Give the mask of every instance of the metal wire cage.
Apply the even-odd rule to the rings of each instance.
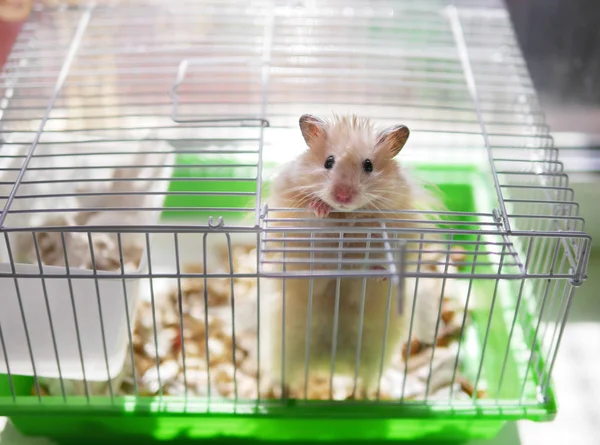
[[[320,437],[350,438],[489,437],[509,418],[550,419],[556,413],[551,374],[575,289],[584,282],[591,242],[551,138],[504,6],[500,1],[318,1],[129,1],[37,7],[24,27],[2,72],[0,88],[0,159],[1,215],[0,409],[26,434],[86,434],[91,424],[99,431],[127,433],[129,428],[114,416],[137,413],[138,433],[161,437],[230,435],[277,439]],[[412,137],[400,161],[441,190],[447,211],[409,210],[419,224],[412,232],[387,227],[392,220],[384,214],[361,234],[386,241],[357,251],[367,265],[371,254],[385,253],[388,267],[383,271],[346,271],[340,253],[351,251],[344,236],[357,231],[346,226],[320,227],[315,220],[281,218],[266,204],[272,169],[304,150],[297,123],[301,113],[327,114],[331,111],[369,116],[379,123],[408,125]],[[269,382],[259,363],[268,331],[261,327],[261,301],[266,299],[265,280],[314,279],[323,252],[331,255],[318,275],[340,280],[386,278],[413,310],[404,353],[398,350],[396,380],[389,380],[385,398],[381,380],[376,396],[358,401],[356,375],[348,393],[333,385],[334,349],[330,377],[309,389],[310,367],[306,360],[304,393],[293,394]],[[431,347],[423,349],[412,335],[420,329],[413,312],[423,293],[436,294]],[[296,250],[288,244],[302,231],[311,235],[306,268],[287,268]],[[455,297],[453,348],[442,342],[449,288]],[[433,388],[440,378],[448,383],[448,392]],[[357,344],[357,357],[371,346]],[[332,246],[325,233],[339,236]],[[84,409],[84,420],[71,417]]]

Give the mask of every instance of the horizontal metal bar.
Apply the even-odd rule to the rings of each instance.
[[[476,216],[493,218],[495,216],[491,213],[479,212],[466,212],[443,210],[438,211],[436,210],[422,210],[410,209],[386,210],[374,209],[367,212],[370,214],[384,215],[388,214],[392,215],[411,214],[457,216]],[[267,213],[264,219],[268,218],[268,214],[276,212],[295,213],[306,213],[306,209],[296,208],[272,207],[274,208],[268,208]],[[334,215],[338,213],[347,214],[364,214],[365,210],[357,210],[349,212],[338,211],[334,209],[330,213],[330,215]],[[316,221],[320,219],[316,218],[307,218],[303,220],[311,219]],[[465,222],[468,226],[471,222]]]
[[[326,65],[291,65],[278,64],[274,61],[268,65],[273,75],[279,76],[296,74],[309,75],[321,78],[342,76],[348,78],[370,80],[378,74],[390,75],[390,66],[379,68],[374,66],[355,68],[348,68],[341,65],[333,67]],[[87,77],[93,75],[97,77],[112,77],[116,75],[125,76],[163,74],[171,76],[173,72],[173,66],[166,64],[159,65],[155,63],[142,66],[128,65],[118,68],[106,68],[101,65],[94,69],[87,66],[71,72],[71,77]],[[400,76],[405,74],[425,82],[431,79],[453,80],[459,82],[462,78],[462,73],[459,68],[454,72],[449,70],[437,71],[422,69],[415,69],[413,65],[410,70],[404,68],[405,64],[397,64],[394,71]],[[21,80],[34,79],[55,78],[58,70],[47,69],[43,72],[22,70],[12,73],[8,72],[3,75],[2,79],[17,79]],[[505,79],[505,85],[527,85],[527,89],[531,94],[533,87],[524,76],[512,76]],[[216,60],[214,64],[207,64],[195,69],[189,68],[188,72],[209,72],[213,70],[221,70],[225,67]],[[502,76],[496,73],[491,73],[481,76],[482,80],[488,81],[487,86],[494,85],[502,85]],[[227,66],[232,72],[237,69],[258,71],[258,66],[239,65]],[[303,44],[311,44],[304,40]],[[395,43],[388,46],[398,45]]]
[[[72,226],[4,227],[2,231],[11,232],[63,232],[140,233],[233,233],[243,232],[258,233],[262,232],[266,234],[265,242],[280,242],[284,240],[300,242],[321,242],[338,243],[334,238],[312,238],[308,241],[304,238],[283,237],[268,239],[268,233],[278,233],[274,230],[269,231],[251,224],[244,226],[229,225],[217,228],[206,226],[200,226],[196,220],[189,225],[173,224],[157,225],[153,224],[143,225],[133,227],[127,225],[93,226]],[[512,235],[516,237],[541,238],[552,238],[561,237],[573,239],[591,239],[587,233],[578,231],[567,232],[561,231],[536,232],[526,231],[514,231]],[[193,208],[169,207],[168,211],[193,212],[230,212],[254,212],[255,208]],[[476,230],[469,231],[439,230],[426,229],[424,230],[416,230],[415,233],[446,234],[484,234],[501,237],[502,232],[488,232]],[[51,209],[41,213],[48,213],[75,212],[81,210],[75,209]],[[361,233],[348,231],[346,227],[337,228],[333,227],[323,233],[345,232],[350,233]],[[457,240],[453,243],[475,245],[475,242]],[[487,245],[509,245],[513,243],[501,242],[489,243]],[[106,211],[106,208],[92,208],[85,211]],[[112,208],[111,211],[131,211],[130,209],[118,208]],[[162,208],[147,208],[143,210],[160,211],[165,210]],[[279,233],[289,233],[296,232],[295,230],[283,230]],[[436,243],[436,239],[427,239],[427,243]],[[387,232],[401,233],[387,228]],[[377,232],[369,228],[368,232]],[[406,242],[412,242],[409,238]]]
[[[169,154],[173,152],[173,150],[160,150],[148,151],[144,150],[134,151],[114,151],[94,152],[85,150],[87,151],[81,152],[51,153],[36,153],[33,158],[76,157],[107,156],[125,156],[129,155],[156,154]],[[204,168],[217,168],[226,167],[230,168],[249,167],[255,167],[258,165],[245,163],[235,164],[222,163],[224,164],[211,163],[213,164],[200,164]],[[206,154],[206,152],[202,150],[187,150],[175,152],[178,154],[183,154],[187,155],[196,154]],[[23,155],[9,155],[5,154],[0,156],[0,158],[17,159],[26,157]],[[216,153],[222,153],[219,149]]]
[[[509,170],[500,170],[496,173],[501,174],[505,174],[525,176],[534,176],[561,177],[568,178],[568,175],[566,173],[558,172],[559,173],[553,172],[535,172],[519,171],[517,170],[513,171]]]
[[[558,186],[536,185],[522,185],[516,184],[508,185],[504,184],[506,185],[501,185],[502,188],[513,189],[536,190],[551,190],[566,191],[574,193],[574,189],[564,186]]]
[[[534,159],[529,159],[507,158],[494,158],[495,163],[496,162],[509,162],[520,163],[543,164],[555,164],[559,165],[563,164],[559,161],[555,161]],[[543,127],[549,130],[549,128],[547,125],[543,125]]]
[[[245,177],[228,178],[226,177],[204,177],[186,176],[184,177],[172,177],[134,178],[86,178],[64,179],[40,180],[28,180],[22,181],[22,184],[49,184],[72,183],[90,183],[99,182],[103,183],[120,182],[162,182],[166,181],[171,182],[180,182],[184,181],[201,182],[255,182],[257,178]],[[9,185],[13,182],[0,182],[0,184],[5,184]]]
[[[84,118],[73,116],[50,117],[48,121],[72,121],[92,123],[99,125],[103,120],[107,120],[148,117],[161,118],[166,118],[155,110],[153,112],[127,113],[114,114],[112,115],[102,114],[94,115],[88,114]],[[399,121],[425,122],[429,123],[477,125],[478,121],[473,119],[445,119],[438,117],[421,117],[409,111],[404,115],[399,113],[396,117]],[[547,126],[542,123],[526,123],[515,120],[513,115],[513,120],[506,121],[489,118],[486,120],[490,126],[503,127],[520,127],[529,129],[534,127],[547,129]],[[188,107],[197,105],[207,107],[211,105],[219,106],[224,105],[231,107],[248,105],[248,103],[221,102],[217,101],[213,102],[207,101],[203,102],[197,101],[186,101],[185,103],[179,104],[179,108],[183,106]],[[30,122],[31,118],[24,117],[22,118],[8,118],[2,119],[6,123]],[[281,102],[273,100],[270,101],[270,106],[283,105],[287,103],[282,98]],[[275,113],[270,113],[270,119],[289,116],[287,115]],[[558,163],[553,161],[539,161],[523,160],[522,162]],[[399,109],[399,104],[392,104],[390,100],[390,104]],[[386,104],[381,102],[376,106],[386,106]],[[314,106],[325,105],[317,103],[313,101]],[[236,122],[241,119],[234,118],[233,121]],[[85,127],[77,131],[86,131]],[[123,108],[130,105],[125,105],[117,108]],[[388,95],[387,100],[391,99]],[[348,105],[352,104],[348,101]],[[372,104],[376,105],[374,101]],[[243,119],[247,121],[250,119]]]
[[[38,194],[21,194],[15,197],[15,199],[45,199],[67,197],[84,197],[101,196],[105,197],[118,196],[203,196],[255,196],[256,192],[233,192],[229,191],[225,192],[217,191],[206,192],[192,191],[170,191],[141,191],[119,192],[84,192],[70,193]],[[129,210],[134,210],[137,208],[129,206]],[[81,212],[85,210],[85,207],[80,207]],[[0,199],[6,199],[6,196],[0,196]],[[35,209],[28,209],[31,211],[35,211]]]
[[[329,48],[325,46],[302,51],[303,45],[290,46],[275,43],[272,48],[274,53],[300,56],[305,55],[323,55],[335,52],[336,55],[353,57],[368,56],[376,57],[385,55],[384,51],[368,45],[356,45],[352,47],[336,47]],[[427,47],[415,45],[411,47],[398,47],[388,48],[387,55],[392,59],[404,59],[411,58],[450,61],[457,61],[453,52],[453,48],[439,45]],[[196,55],[201,48],[208,53],[223,55],[230,47],[226,45],[212,45],[208,43],[202,47],[198,46],[193,47],[188,43],[175,43],[169,44],[154,43],[151,48],[136,53],[154,54],[159,52],[170,53],[193,49]],[[91,56],[110,56],[127,55],[131,54],[131,50],[125,47],[116,44],[97,47],[84,47],[80,53],[80,57]],[[39,52],[34,49],[28,49],[15,53],[21,58],[36,58],[43,57],[55,59],[58,55],[56,51]],[[488,48],[473,48],[470,52],[475,64],[489,61]],[[523,59],[516,54],[506,54],[504,58],[506,63],[520,67],[525,66]],[[256,45],[246,42],[236,46],[238,51],[244,49],[251,54],[257,50]]]
[[[81,208],[60,208],[48,209],[46,208],[22,210],[11,210],[7,213],[14,214],[47,213],[75,213],[83,211],[96,212],[131,212],[132,210],[139,212],[151,211],[153,212],[158,211],[162,212],[166,209],[163,207],[138,207],[134,208],[128,207],[85,207]],[[199,210],[207,212],[237,212],[255,210],[248,208],[226,207],[169,207],[167,211],[174,212],[195,212]]]
[[[562,221],[560,220],[569,221],[578,221],[583,223],[584,221],[583,217],[573,216],[551,215],[527,214],[510,214],[510,218],[525,218],[540,219],[544,219],[550,221]]]
[[[427,228],[410,230],[406,229],[393,229],[387,228],[386,232],[400,235],[408,233],[423,234],[456,234],[477,235],[475,234],[501,236],[505,233],[501,231],[485,231],[476,229],[468,230],[440,229],[436,230]],[[294,228],[288,228],[280,230],[262,228],[263,232],[267,234],[271,233],[323,233],[327,234],[336,233],[383,233],[383,230],[377,230],[370,228],[363,231],[359,230],[353,230],[347,226],[341,226],[339,227],[332,227],[325,229],[307,228],[295,230]],[[563,231],[520,231],[516,230],[511,233],[511,237],[516,236],[536,238],[552,238],[556,237],[575,238],[587,238],[587,233],[578,231],[567,232]],[[327,236],[322,238],[311,238],[310,242],[317,242],[321,239],[331,243],[338,242],[333,238]],[[286,237],[286,241],[307,242],[307,237]],[[284,238],[279,237],[267,238],[264,240],[276,242]],[[354,239],[354,242],[361,241],[360,237],[359,239]],[[408,238],[407,242],[416,242]],[[434,242],[434,239],[428,240],[426,242]],[[507,242],[506,245],[510,245],[514,243]]]
[[[407,253],[444,254],[453,255],[472,256],[476,253],[467,250],[437,249],[412,249],[392,248],[383,247],[379,248],[369,247],[362,248],[354,247],[327,247],[323,248],[317,247],[299,247],[269,248],[267,247],[262,249],[262,253],[292,253],[296,252],[333,253],[375,253],[382,252],[399,253],[403,251]],[[478,256],[492,255],[497,256],[513,256],[508,252],[480,252]],[[489,245],[489,243],[479,243],[473,242],[473,245]],[[356,239],[353,241],[347,239],[347,243],[356,244]],[[342,244],[344,243],[336,240],[334,244]],[[420,241],[414,241],[414,244],[420,244]],[[383,243],[383,240],[378,240],[379,243]],[[411,244],[410,240],[405,244]],[[309,240],[304,243],[310,243]]]
[[[505,199],[505,202],[522,203],[546,204],[551,205],[557,205],[578,206],[579,204],[573,201],[551,200],[547,200],[525,199]]]
[[[350,234],[355,233],[385,233],[383,232],[398,234],[456,234],[454,235],[463,234],[499,235],[505,232],[498,230],[485,230],[479,229],[475,230],[459,229],[414,228],[398,227],[388,227],[385,229],[375,227],[368,227],[364,228],[352,226],[347,226],[341,225],[339,226],[320,227],[316,226],[307,228],[294,226],[271,228],[267,227],[262,230],[266,233],[332,233],[341,232]]]
[[[350,266],[355,265],[384,265],[391,266],[396,264],[396,260],[380,259],[344,259],[340,260],[335,258],[303,259],[288,258],[284,261],[270,260],[264,260],[260,262],[263,264],[285,264],[326,265]],[[456,267],[467,266],[482,266],[487,267],[494,266],[498,266],[500,262],[484,261],[468,262],[462,261],[452,262]],[[432,261],[423,260],[419,261],[405,261],[404,265],[411,266],[424,265],[443,266],[447,263],[444,261]],[[362,271],[364,268],[350,268],[354,271]],[[504,264],[510,266],[517,266],[517,263],[505,263]],[[341,270],[339,269],[319,269],[319,272],[330,270]],[[390,272],[391,277],[395,274],[392,270]],[[295,271],[288,273],[295,274]],[[446,274],[439,272],[444,276]]]
[[[102,170],[106,169],[110,170],[127,169],[132,169],[131,165],[116,164],[112,165],[87,165],[83,166],[79,165],[67,166],[28,167],[27,171],[46,171],[69,170],[67,171],[76,170],[74,171],[83,170],[81,171],[90,170]],[[154,169],[167,167],[183,169],[188,168],[202,168],[203,164],[176,164],[147,164],[135,165],[135,169]],[[0,169],[0,171],[20,171],[20,168],[6,168],[4,169]]]
[[[110,144],[115,143],[140,143],[140,140],[119,139],[98,141],[99,140],[91,139],[93,140],[67,141],[60,141],[48,143],[41,142],[39,146],[72,145],[86,145],[94,143]],[[194,153],[201,154],[259,154],[258,150],[241,149],[237,150],[217,149],[206,149],[204,150],[198,150]],[[151,140],[151,142],[185,142],[193,139],[187,138],[182,138],[180,139],[161,139]],[[25,142],[3,142],[2,145],[9,146],[13,145],[20,146],[29,144]],[[176,153],[182,154],[186,154],[189,152],[181,150]],[[205,141],[199,139],[193,141],[201,143]],[[98,129],[104,131],[111,131],[106,129]],[[150,140],[144,140],[145,143]],[[51,133],[47,131],[46,133]]]
[[[84,92],[81,97],[86,99],[85,103],[69,105],[69,110],[84,110],[96,108],[106,110],[114,108],[121,109],[131,107],[146,108],[150,103],[154,106],[171,106],[171,100],[163,99],[160,90],[152,91],[141,91],[121,92],[117,91],[104,95],[97,95],[92,92]],[[435,105],[429,105],[422,99],[418,101],[412,101],[407,97],[389,92],[385,95],[372,92],[369,96],[373,105],[384,105],[389,104],[399,108],[424,109],[434,111],[453,111],[472,112],[469,101],[465,100],[461,106],[459,101],[455,100],[450,103],[446,101]],[[515,112],[514,107],[500,108],[501,102],[496,101],[493,106],[486,108],[486,104],[482,104],[482,112],[487,113],[500,114],[512,116],[520,115],[539,118],[543,123],[544,115],[539,109],[534,107],[526,113]],[[343,91],[329,91],[327,96],[331,100],[319,102],[323,98],[317,95],[310,102],[320,105],[327,105],[334,97],[339,96],[346,100],[335,99],[335,103],[349,105],[355,104],[355,100],[349,99]],[[29,104],[40,98],[35,96],[23,98],[14,97],[11,102],[10,110],[14,111],[33,110],[43,110],[43,105],[34,106],[30,105],[19,105],[20,100]],[[186,95],[185,106],[204,104],[207,101],[190,100],[190,97],[205,95],[218,97],[217,93],[209,92],[195,93],[189,91]],[[289,103],[285,98],[279,99],[279,93],[287,96],[291,95],[284,90],[280,91],[271,91],[269,103],[275,105],[281,105]],[[106,104],[106,97],[115,98],[127,98],[128,102],[121,102],[113,104]],[[84,119],[106,116],[86,113]],[[248,102],[227,102],[228,105],[248,105]],[[270,113],[269,115],[275,117],[287,116],[287,114]],[[151,101],[141,102],[132,99],[141,98],[151,99]],[[156,111],[149,111],[147,115],[152,116],[156,115]],[[95,99],[99,100],[97,104],[91,103]],[[145,115],[144,110],[140,110],[141,116]],[[122,118],[123,114],[112,116]],[[57,108],[61,108],[59,99]],[[67,115],[61,119],[69,119]],[[72,119],[83,119],[74,117]]]
[[[460,220],[441,220],[419,219],[385,218],[378,218],[377,222],[413,224],[448,225],[471,225],[471,223]],[[270,223],[287,222],[287,224],[317,222],[322,221],[322,219],[316,217],[312,218],[296,218],[291,217],[287,218],[263,218],[265,222]],[[335,218],[329,217],[327,219],[327,223],[338,223],[342,226],[349,221],[345,218]],[[375,223],[374,219],[372,218],[354,218],[350,221],[354,223]],[[490,222],[479,221],[474,223],[474,225],[481,226],[500,226],[497,222],[492,221]],[[286,226],[274,226],[281,228]],[[302,225],[295,227],[303,227]]]
[[[468,97],[468,91],[459,83],[454,84],[435,81],[415,81],[400,79],[388,80],[380,79],[374,80],[366,76],[365,78],[348,78],[343,81],[338,80],[336,85],[350,84],[350,80],[355,80],[363,88],[367,88],[371,85],[381,88],[422,87],[430,91],[448,92],[447,91],[464,93],[465,97]],[[109,76],[105,81],[91,80],[69,80],[68,87],[108,87],[112,86],[129,87],[141,85],[151,85],[156,83],[156,79],[116,79]],[[494,93],[534,94],[534,90],[519,84],[502,86],[501,84],[495,85],[482,85],[482,90]],[[313,89],[315,85],[332,83],[332,80],[318,77],[308,82],[302,76],[287,76],[279,79],[283,81],[311,85]],[[247,86],[253,81],[234,81],[224,78],[219,80],[220,85],[229,85],[228,91],[219,93],[225,97],[243,92],[247,93],[245,88],[238,90],[231,87],[235,85]],[[19,89],[29,89],[49,87],[49,83],[40,82],[19,82]],[[184,84],[192,86],[210,85],[218,83],[214,80],[194,80],[188,79]],[[273,78],[272,83],[277,85],[277,78]],[[8,84],[0,84],[0,87],[8,87]],[[353,92],[351,90],[347,90],[348,95]],[[258,82],[257,78],[254,82]]]
[[[346,244],[351,244],[361,240],[362,239],[350,238],[342,238],[340,239],[328,237],[319,238],[315,237],[309,239],[302,237],[296,237],[283,236],[279,237],[274,237],[270,238],[266,237],[262,240],[264,244],[271,243],[293,242],[304,243],[310,242],[311,243]],[[452,241],[452,245],[461,245],[474,246],[478,245],[483,246],[507,246],[513,243],[498,241],[499,242],[487,241],[466,240],[454,239]],[[412,244],[420,244],[425,243],[435,245],[439,244],[444,245],[448,245],[448,240],[442,240],[435,238],[421,240],[415,239],[402,239],[407,245]],[[430,252],[430,249],[420,249],[424,252]],[[267,250],[271,248],[263,248]]]
[[[119,272],[113,273],[109,272],[77,274],[69,273],[60,274],[18,273],[0,273],[0,277],[19,278],[69,279],[82,280],[104,279],[109,280],[136,279],[170,279],[185,278],[228,279],[287,278],[304,278],[371,277],[393,277],[394,273],[379,270],[375,271],[368,270],[336,271],[331,272],[319,270],[311,272],[292,272],[288,271],[284,273],[270,272],[262,272],[258,274],[244,273],[236,273],[232,274],[226,273],[202,274],[182,273],[178,274],[174,273],[127,273],[123,274]],[[574,278],[574,274],[528,274],[524,275],[518,274],[466,273],[424,272],[403,271],[402,275],[407,278],[427,278],[466,279],[470,278],[487,279],[519,280],[526,279],[538,279],[561,280]]]
[[[441,272],[429,272],[421,271],[417,272],[405,271],[401,275],[406,278],[425,278],[448,279],[469,279],[492,280],[500,279],[513,281],[527,279],[547,279],[552,281],[575,278],[576,274],[556,274],[552,275],[542,274],[516,274],[504,273],[500,274],[490,273],[463,273]],[[388,273],[380,271],[372,272],[365,270],[358,273],[356,271],[345,273],[341,271],[330,272],[319,270],[312,272],[287,272],[283,273],[271,272],[262,272],[259,278],[323,278],[354,277],[358,278],[369,277],[393,277],[394,273]]]
[[[328,20],[328,28],[315,28],[314,37],[325,38],[339,36],[355,36],[355,31],[363,28],[367,23],[358,20],[344,19],[333,16],[327,17],[319,16],[287,17],[283,15],[278,15],[278,25],[274,35],[280,38],[287,37],[301,39],[293,30],[286,32],[290,26],[307,28],[314,19]],[[240,42],[248,41],[249,37],[261,37],[261,24],[258,17],[252,16],[246,19],[240,10],[240,16],[215,14],[182,16],[178,14],[168,15],[167,21],[182,28],[205,25],[221,26],[226,25],[239,25],[240,29],[238,33],[229,36],[240,38]],[[429,31],[428,36],[448,36],[442,41],[452,43],[451,35],[445,21],[426,21],[423,27],[420,27],[422,19],[414,23],[400,23],[390,18],[386,21],[383,17],[380,21],[380,29],[402,34],[409,34],[415,31],[422,32]],[[490,23],[490,28],[481,29],[477,28],[465,32],[466,35],[482,42],[514,42],[510,26]],[[135,33],[137,28],[145,31],[149,27],[156,25],[156,16],[150,15],[145,17],[132,15],[127,21],[131,32]],[[106,36],[106,28],[114,28],[114,21],[107,18],[96,18],[90,29],[90,36]],[[172,34],[186,38],[186,32],[177,33],[178,29],[174,29]],[[383,40],[374,36],[365,36],[370,40]],[[214,34],[210,37],[224,37],[229,34]],[[144,10],[139,10],[138,14],[148,13]],[[490,33],[490,29],[494,29],[496,33]],[[429,20],[434,14],[426,16]],[[256,32],[247,32],[255,28]]]
[[[462,73],[459,61],[449,60],[429,60],[425,62],[417,57],[409,59],[389,59],[384,62],[376,60],[370,60],[369,69],[397,68],[410,69],[414,71],[425,71],[429,66],[430,72],[451,73]],[[127,57],[117,58],[113,61],[116,72],[121,72],[122,67],[137,67],[141,65],[153,67],[164,66],[173,67],[181,61],[181,55],[169,53],[165,54],[131,52]],[[531,81],[524,66],[514,66],[508,65],[500,67],[486,65],[477,65],[477,73],[480,78],[487,78],[500,79],[503,72],[510,72],[512,76],[518,78],[527,85],[531,85]],[[17,71],[21,73],[40,72],[40,67],[44,65],[49,71],[54,67],[58,68],[58,64],[52,65],[53,60],[46,60],[41,53],[41,58],[32,59],[25,67],[15,60],[9,60],[4,66],[5,70],[9,72]],[[312,67],[325,66],[332,68],[349,66],[339,58],[331,57],[325,61],[318,62],[309,59],[304,66],[308,68]],[[85,62],[87,68],[105,68],[100,57],[88,57],[84,55],[80,55],[79,59]],[[274,67],[284,67],[289,66],[284,58],[280,57],[276,54],[269,64]],[[12,53],[16,56],[18,53],[18,49]]]

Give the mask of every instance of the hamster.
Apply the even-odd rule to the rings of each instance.
[[[369,239],[367,233],[345,233],[340,238],[340,231],[360,227],[382,228],[378,221],[383,218],[403,221],[389,222],[387,227],[416,229],[417,214],[402,211],[415,208],[416,190],[395,159],[408,140],[409,129],[402,125],[377,130],[369,119],[353,116],[335,116],[327,121],[308,114],[299,119],[300,130],[309,149],[292,162],[284,166],[272,182],[268,205],[267,227],[278,231],[267,231],[266,254],[271,271],[284,272],[317,273],[325,271],[336,273],[340,255],[343,261],[342,270],[389,269],[381,232],[372,232]],[[304,394],[307,353],[309,378],[318,375],[330,377],[334,340],[334,324],[337,294],[339,301],[335,358],[333,364],[334,374],[355,377],[363,395],[372,394],[378,387],[381,365],[385,371],[393,354],[399,352],[411,299],[405,297],[403,311],[399,310],[398,290],[391,280],[376,275],[369,278],[344,276],[340,278],[270,278],[267,289],[273,300],[266,305],[264,321],[268,335],[260,357],[271,380],[284,384],[291,394]],[[330,232],[314,232],[312,242],[309,227],[331,228]],[[402,234],[401,238],[415,238],[419,235],[413,230]],[[360,249],[371,248],[366,268],[365,253]],[[359,340],[361,308],[363,310],[362,336]],[[307,352],[307,329],[311,332]],[[384,215],[377,211],[397,211]],[[285,262],[281,251],[283,246],[286,253]],[[285,244],[278,239],[285,234]],[[326,253],[325,248],[335,249]],[[366,218],[371,222],[358,221]]]

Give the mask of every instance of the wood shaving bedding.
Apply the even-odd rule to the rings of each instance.
[[[110,382],[89,382],[88,388],[91,395],[110,395],[110,385],[115,395],[135,395],[135,380],[138,395],[207,396],[243,399],[256,399],[259,392],[257,381],[256,327],[252,322],[236,323],[235,348],[231,328],[231,283],[229,278],[181,278],[181,311],[183,315],[183,336],[181,331],[179,299],[179,284],[171,278],[165,291],[155,295],[156,319],[156,339],[154,333],[151,302],[141,301],[133,336],[134,367],[131,366],[129,356],[121,374]],[[404,387],[404,400],[421,400],[427,398],[433,400],[448,400],[451,394],[455,400],[485,397],[485,391],[479,389],[476,394],[472,383],[454,369],[464,305],[458,280],[447,280],[438,335],[433,360],[431,360],[432,348],[417,338],[412,339],[407,363],[408,344],[404,344],[382,376],[379,390],[366,395],[367,399],[400,400]],[[331,389],[329,377],[311,376],[308,383],[306,397],[315,400],[332,400],[360,399],[363,395],[355,386],[352,377],[335,375]],[[256,279],[234,278],[234,291],[237,313],[242,312],[247,320],[247,310],[256,305]],[[254,273],[256,269],[256,251],[244,246],[233,246],[232,251],[233,266],[236,273]],[[283,397],[304,398],[305,393],[282,392],[282,387],[269,384],[265,376],[261,375],[260,398],[265,399],[277,399]],[[41,379],[42,395],[62,395],[59,379]],[[67,380],[64,391],[68,394],[85,395],[85,387],[82,381]],[[185,273],[205,273],[204,264],[188,264],[183,269]],[[229,271],[226,252],[222,253],[219,269]],[[439,263],[438,269],[442,271],[444,258],[430,254],[432,262]],[[433,283],[419,285],[419,289],[432,291],[431,284],[441,280],[421,279]],[[462,254],[454,254],[450,261],[459,262],[465,260]],[[205,318],[205,295],[208,302],[208,319]],[[471,317],[467,314],[467,324]]]

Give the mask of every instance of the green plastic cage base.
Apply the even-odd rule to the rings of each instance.
[[[14,401],[7,376],[0,375],[0,415],[9,416],[17,429],[24,435],[46,436],[64,443],[93,443],[92,437],[105,444],[108,437],[114,441],[203,439],[288,442],[297,443],[322,441],[348,443],[355,441],[378,442],[405,440],[460,442],[472,439],[488,439],[496,436],[506,421],[526,419],[536,421],[551,421],[557,412],[552,384],[545,400],[538,400],[535,390],[540,383],[533,371],[528,373],[524,405],[517,402],[523,382],[525,363],[516,358],[515,349],[527,347],[524,339],[535,324],[528,314],[520,327],[523,337],[513,337],[501,393],[495,394],[492,382],[498,381],[508,340],[509,320],[513,317],[517,291],[513,283],[502,280],[499,285],[497,306],[492,319],[483,369],[491,390],[488,399],[467,405],[458,401],[454,405],[412,402],[401,404],[389,402],[346,402],[264,401],[240,402],[213,400],[209,403],[205,398],[149,397],[92,397],[89,402],[83,397],[43,397],[32,395],[33,377],[13,376]],[[472,166],[415,165],[414,169],[418,176],[437,185],[442,193],[445,205],[452,211],[490,213],[495,201],[494,191],[489,189],[482,173]],[[461,370],[467,378],[474,379],[481,357],[482,344],[488,321],[489,309],[481,306],[472,315],[472,321],[464,333],[461,351]],[[218,197],[218,205],[203,196],[172,196],[166,198],[165,207],[248,207],[247,196]],[[172,181],[170,191],[255,191],[255,183],[220,181],[190,181]],[[474,280],[474,293],[489,305],[495,280]],[[478,217],[452,215],[453,220],[460,220],[464,229],[472,228]],[[203,169],[176,169],[180,175],[198,176]],[[190,213],[204,225],[209,214],[199,211]],[[164,210],[163,219],[174,217],[178,212]],[[544,364],[539,346],[535,344],[540,366]],[[454,239],[475,239],[474,235],[464,234]],[[198,163],[197,157],[192,161],[180,158],[179,163]],[[488,266],[478,266],[477,271],[491,272]],[[228,175],[226,168],[220,175]],[[228,212],[226,220],[234,216]]]
[[[321,418],[317,419],[225,418],[153,417],[138,418],[114,417],[33,417],[12,417],[15,427],[24,433],[32,436],[45,435],[50,431],[57,432],[50,437],[62,444],[70,443],[77,444],[106,443],[106,438],[113,438],[119,443],[148,443],[148,431],[153,431],[153,441],[180,441],[201,440],[216,443],[228,443],[245,439],[244,443],[284,442],[294,444],[323,442],[348,444],[354,442],[378,443],[411,440],[418,436],[420,442],[430,443],[451,442],[459,443],[466,438],[490,439],[497,435],[505,422],[501,420],[475,419],[431,419],[374,420],[333,419]]]

